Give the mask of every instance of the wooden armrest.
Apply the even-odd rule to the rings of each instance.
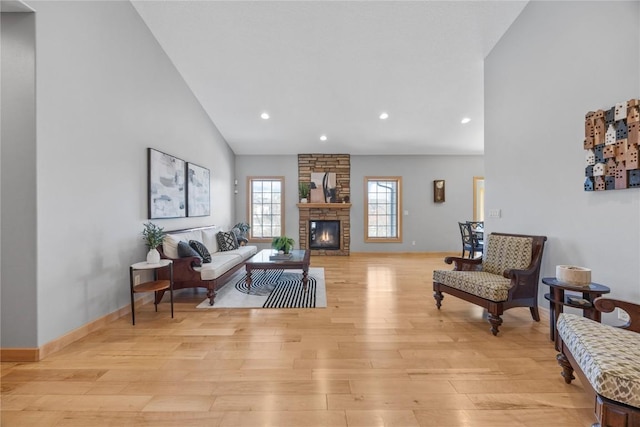
[[[454,263],[454,270],[461,271],[474,271],[478,270],[482,263],[482,258],[478,258],[472,259],[457,257],[446,257],[444,260],[445,263],[450,264]]]
[[[194,270],[192,264],[201,258],[197,257],[171,258],[164,256],[161,258],[167,259],[171,259],[173,262],[173,273],[174,281],[199,280],[201,277],[200,272]],[[168,272],[165,273],[166,277],[161,277],[164,279],[168,279]]]
[[[503,277],[511,279],[528,278],[536,273],[537,267],[533,266],[528,269],[508,269],[503,272]]]
[[[597,310],[601,312],[612,312],[617,307],[622,309],[630,316],[630,321],[620,327],[620,328],[629,330],[640,333],[640,305],[625,301],[602,297],[600,297],[594,300],[594,305]]]

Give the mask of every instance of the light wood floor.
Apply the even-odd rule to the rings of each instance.
[[[413,255],[353,255],[349,257],[312,257],[312,267],[325,267],[328,309],[226,309],[212,310],[194,309],[206,296],[189,290],[180,292],[173,321],[169,316],[169,303],[162,303],[157,314],[151,304],[141,307],[134,327],[128,315],[37,363],[2,363],[2,427],[17,426],[347,426],[492,426],[591,426],[592,406],[578,380],[571,385],[564,384],[548,334],[548,316],[536,324],[525,307],[507,310],[499,337],[492,337],[482,309],[446,295],[441,311],[436,310],[431,288],[432,269],[449,268],[440,257]]]

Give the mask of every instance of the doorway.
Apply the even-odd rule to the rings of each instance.
[[[473,221],[484,221],[484,193],[485,195],[484,177],[473,177]]]

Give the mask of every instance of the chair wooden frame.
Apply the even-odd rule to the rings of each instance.
[[[434,297],[438,310],[440,309],[444,298],[443,292],[488,309],[488,320],[491,325],[491,331],[494,336],[499,332],[498,328],[503,322],[500,316],[508,309],[515,307],[529,307],[533,320],[540,321],[538,306],[538,288],[540,268],[546,236],[537,236],[501,233],[491,233],[494,235],[532,238],[532,255],[530,265],[525,269],[511,269],[503,271],[503,277],[511,279],[510,287],[507,300],[503,301],[493,301],[446,285],[435,281],[433,283]],[[459,257],[446,257],[444,261],[448,264],[454,264],[454,270],[463,271],[482,271],[482,258],[470,259]]]
[[[469,251],[469,258],[474,258],[475,252],[483,252],[483,244],[479,240],[473,231],[472,222],[458,222],[460,230],[462,242],[462,250],[461,257],[465,259],[465,252]]]

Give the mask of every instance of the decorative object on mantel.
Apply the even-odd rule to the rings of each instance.
[[[163,228],[160,227],[150,222],[144,224],[144,228],[142,232],[143,238],[149,250],[146,259],[148,264],[158,264],[160,261],[160,254],[156,248],[161,244],[163,240],[164,234]]]
[[[433,181],[434,203],[444,203],[445,201],[445,180],[435,180]]]
[[[289,254],[295,242],[292,238],[285,236],[280,236],[278,237],[274,237],[272,241],[272,247],[277,250],[282,252],[284,254]]]
[[[585,117],[585,137],[583,145],[586,161],[584,191],[597,191],[632,188],[640,188],[640,152],[639,148],[640,140],[640,99],[632,99],[626,102],[619,103],[607,110],[589,111]]]
[[[331,203],[335,202],[337,196],[336,181],[336,172],[312,172],[311,174],[310,195],[311,203]]]
[[[310,184],[306,182],[300,182],[299,185],[299,192],[300,202],[303,203],[307,203],[308,201],[309,194],[310,190]]]
[[[587,268],[575,266],[567,265],[556,265],[556,279],[561,282],[579,286],[586,286],[590,285],[591,281],[591,270]]]

